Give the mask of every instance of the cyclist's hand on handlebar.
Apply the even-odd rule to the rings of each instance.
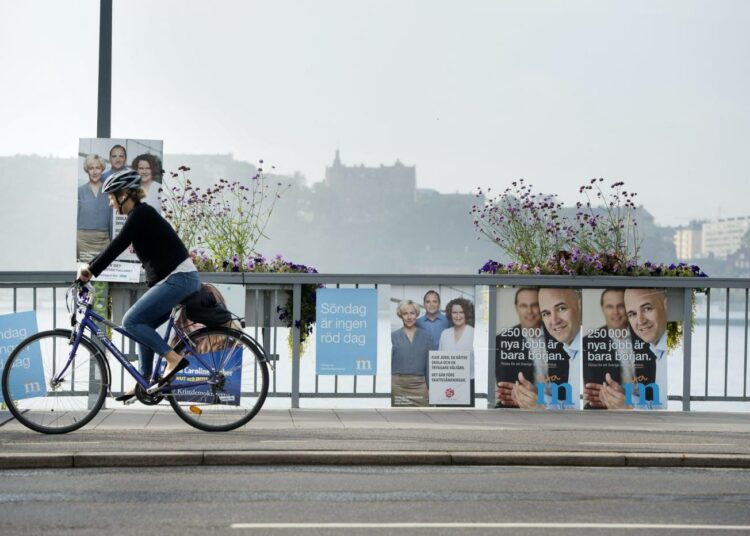
[[[87,283],[91,279],[92,275],[89,268],[89,264],[81,264],[78,268],[77,276],[77,280],[83,283]]]

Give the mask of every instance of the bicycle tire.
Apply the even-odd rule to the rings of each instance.
[[[174,384],[184,383],[192,377],[194,381],[206,380],[212,372],[224,379],[218,383],[203,386],[193,389],[176,389],[164,393],[170,404],[179,417],[191,426],[204,431],[230,431],[246,424],[259,412],[265,401],[269,386],[268,368],[264,356],[256,344],[244,332],[231,328],[217,327],[200,329],[189,335],[193,347],[200,351],[205,361],[210,363],[210,370],[195,367],[191,358],[191,366],[176,375]],[[181,342],[175,349],[178,354],[186,355],[185,344]]]
[[[87,424],[100,410],[104,402],[108,387],[108,370],[101,352],[90,340],[82,337],[70,367],[65,370],[62,384],[52,385],[51,381],[65,365],[70,351],[71,330],[57,329],[37,333],[22,341],[11,353],[4,367],[2,377],[2,393],[5,403],[13,416],[24,426],[35,431],[48,434],[59,434],[74,431]]]

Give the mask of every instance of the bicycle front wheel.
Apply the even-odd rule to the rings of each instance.
[[[72,357],[71,331],[59,329],[36,334],[22,341],[9,356],[3,371],[2,382],[3,400],[14,417],[23,425],[38,432],[50,434],[71,432],[87,424],[102,407],[107,391],[107,370],[100,351],[89,341],[82,338]]]
[[[254,417],[261,408],[267,395],[269,379],[267,364],[261,352],[249,337],[239,330],[219,327],[202,329],[188,335],[193,347],[189,352],[184,343],[180,343],[174,350],[179,354],[189,359],[191,365],[176,375],[173,381],[174,388],[165,394],[176,413],[186,422],[192,426],[205,431],[229,431],[244,425]],[[198,356],[191,354],[193,349]]]

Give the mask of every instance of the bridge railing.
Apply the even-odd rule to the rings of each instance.
[[[477,399],[486,399],[488,407],[494,407],[494,362],[498,289],[504,286],[551,287],[586,289],[619,288],[665,288],[668,292],[671,310],[677,310],[679,319],[688,319],[692,329],[683,329],[682,350],[669,358],[681,360],[681,377],[669,377],[669,400],[680,401],[683,410],[691,410],[691,402],[712,403],[748,403],[748,315],[750,299],[750,280],[725,278],[611,277],[486,275],[342,274],[201,273],[204,282],[244,286],[246,331],[260,342],[274,363],[269,396],[290,399],[291,407],[299,407],[301,398],[320,406],[333,399],[345,404],[347,399],[367,399],[384,403],[390,396],[389,371],[373,376],[317,376],[314,367],[314,336],[302,347],[299,327],[303,285],[349,288],[424,287],[473,287],[482,300],[482,316],[476,321],[485,328],[478,331],[487,338],[474,340],[477,362]],[[41,330],[69,326],[64,300],[65,290],[74,278],[73,272],[0,272],[0,314],[29,310],[37,311]],[[147,288],[144,284],[111,283],[109,287],[113,320],[119,323],[124,313]],[[292,306],[292,328],[278,320],[278,309],[286,306],[289,299]],[[113,391],[125,389],[124,372],[119,371],[114,379]],[[122,340],[122,350],[135,360],[136,348]]]

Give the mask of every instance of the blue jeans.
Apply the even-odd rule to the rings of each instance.
[[[139,350],[140,372],[147,380],[153,373],[154,352],[164,355],[173,350],[156,329],[167,321],[173,307],[179,303],[186,297],[200,289],[200,279],[197,272],[184,272],[171,275],[167,280],[149,289],[127,312],[123,318],[123,326],[139,343]]]

